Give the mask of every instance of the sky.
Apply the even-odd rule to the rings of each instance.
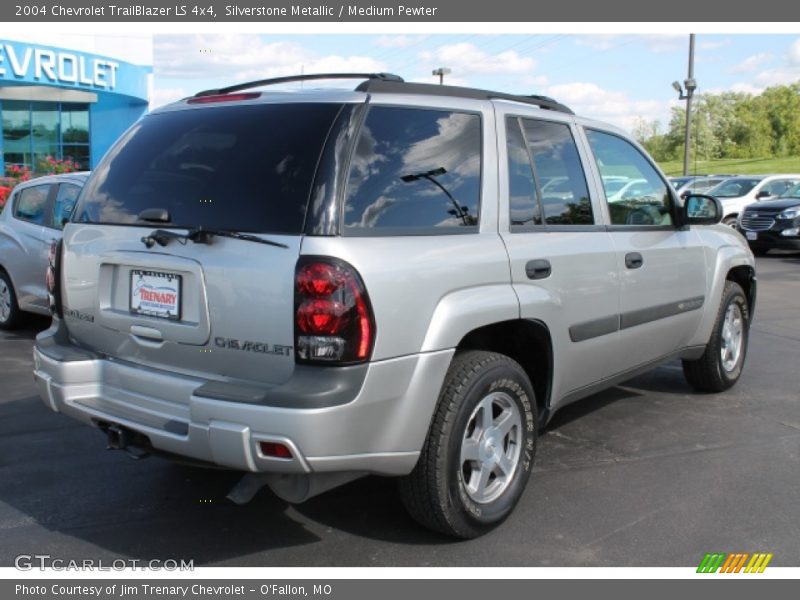
[[[396,73],[409,81],[437,82],[431,71],[442,66],[451,69],[444,82],[512,93],[549,95],[572,108],[576,113],[608,122],[630,130],[642,120],[659,121],[663,132],[670,119],[670,107],[682,105],[671,83],[687,78],[688,33],[657,34],[660,28],[675,29],[671,24],[610,26],[595,26],[601,30],[617,31],[613,34],[548,32],[543,23],[535,33],[478,33],[462,29],[460,33],[387,33],[386,29],[368,23],[361,29],[382,31],[373,35],[352,32],[335,34],[325,32],[278,34],[281,24],[252,24],[248,31],[269,30],[273,33],[231,33],[231,29],[246,29],[244,24],[216,24],[202,33],[176,33],[181,30],[167,23],[138,31],[125,24],[102,24],[65,30],[56,23],[7,33],[10,38],[110,55],[134,63],[154,65],[152,108],[204,90],[255,79],[306,72],[379,71]],[[800,35],[789,26],[772,33],[745,34],[725,32],[725,28],[696,35],[695,70],[699,93],[716,93],[729,90],[758,94],[767,86],[800,81]],[[628,33],[633,27],[648,34]],[[330,82],[329,86],[342,87],[344,82]]]
[[[572,108],[576,113],[631,129],[641,120],[658,120],[665,130],[672,106],[683,105],[671,84],[687,77],[688,35],[632,34],[467,34],[411,34],[319,34],[267,35],[245,34],[156,34],[153,38],[154,91],[151,106],[156,107],[202,90],[252,80],[303,72],[393,72],[410,81],[439,82],[430,72],[439,67],[450,68],[444,83],[484,88],[512,93],[549,95]],[[800,36],[784,34],[697,34],[695,52],[695,78],[698,83],[697,93],[716,93],[729,90],[758,94],[767,86],[800,81]]]

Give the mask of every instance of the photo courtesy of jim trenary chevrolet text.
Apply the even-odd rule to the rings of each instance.
[[[800,402],[796,376],[800,339],[800,19],[778,0],[718,7],[679,0],[655,6],[624,0],[567,4],[438,0],[324,2],[237,0],[189,2],[48,0],[0,5],[0,561],[2,598],[283,598],[466,597],[540,593],[676,597],[705,580],[747,597],[800,578]]]

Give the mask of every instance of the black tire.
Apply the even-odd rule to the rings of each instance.
[[[709,342],[704,353],[698,360],[683,360],[684,375],[691,386],[698,391],[715,393],[724,391],[732,387],[739,380],[745,360],[749,336],[750,317],[748,300],[742,288],[734,281],[727,281],[724,288],[720,305]],[[741,344],[735,362],[731,359],[727,365],[723,358],[724,328],[729,309],[733,312],[735,318],[737,308],[741,317]]]
[[[535,396],[529,379],[519,364],[504,355],[482,351],[466,351],[455,356],[448,371],[420,458],[413,472],[400,480],[399,488],[405,506],[412,517],[427,528],[456,537],[466,539],[477,537],[497,526],[509,515],[520,498],[528,481],[535,453],[537,430],[537,416]],[[480,459],[462,461],[462,447],[465,443],[475,450]],[[504,419],[516,423],[506,434],[493,427]],[[490,473],[484,486],[479,483],[484,470]],[[485,422],[484,409],[487,405],[491,414],[490,423]],[[481,502],[475,497],[482,492],[484,496]]]
[[[732,228],[736,228],[737,217],[735,216],[727,216],[722,219],[722,224]]]
[[[9,330],[17,328],[23,320],[23,316],[18,306],[16,295],[13,285],[10,278],[5,271],[0,270],[0,329]]]

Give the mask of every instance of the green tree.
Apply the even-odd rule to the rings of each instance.
[[[649,121],[640,117],[635,123],[632,132],[635,139],[639,142],[656,161],[668,160],[668,149],[666,143],[666,136],[661,133],[661,123],[657,120]]]
[[[703,160],[731,158],[756,158],[800,156],[800,82],[789,85],[772,86],[758,96],[737,92],[725,92],[718,94],[696,94],[693,107],[691,155],[694,159]],[[661,134],[659,126],[643,120],[635,125],[634,134],[643,146],[659,161],[679,160],[684,154],[685,108],[676,105],[673,109],[666,133]]]

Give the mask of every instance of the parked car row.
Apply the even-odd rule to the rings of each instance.
[[[669,179],[670,183],[674,186],[679,195],[683,196],[688,193],[704,194],[727,179],[736,176],[733,174],[715,174],[711,175],[700,175],[677,177],[673,177]]]
[[[762,202],[776,199],[784,195],[800,182],[800,174],[775,174],[771,175],[742,175],[727,179],[705,193],[719,199],[724,209],[723,223],[732,227],[736,226],[737,219],[746,207],[756,202]]]
[[[772,174],[768,175],[716,175],[673,177],[670,181],[680,196],[684,197],[689,193],[703,193],[714,197],[720,201],[724,212],[723,223],[736,229],[745,236],[753,252],[758,255],[764,255],[771,249],[800,250],[800,174]]]

